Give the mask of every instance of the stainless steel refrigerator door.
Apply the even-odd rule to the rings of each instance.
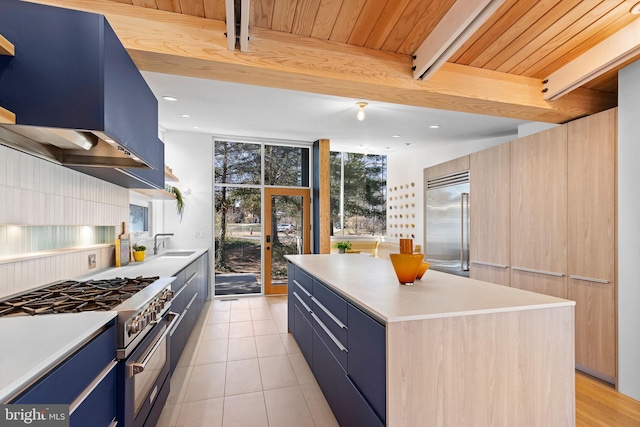
[[[468,277],[469,273],[469,191],[470,187],[469,182],[446,187],[427,190],[426,222],[426,257],[431,269]]]

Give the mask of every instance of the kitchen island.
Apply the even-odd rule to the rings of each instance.
[[[289,327],[295,336],[339,422],[341,417],[352,425],[423,426],[575,426],[574,328],[574,302],[429,270],[414,286],[399,285],[390,261],[354,255],[289,255]],[[355,400],[341,409],[342,402],[350,399],[343,389],[354,388]],[[359,399],[364,403],[356,410]]]

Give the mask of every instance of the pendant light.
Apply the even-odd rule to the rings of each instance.
[[[359,108],[359,110],[357,114],[357,118],[359,121],[363,121],[365,119],[365,115],[364,108],[369,104],[366,102],[356,102],[356,106],[357,104]]]

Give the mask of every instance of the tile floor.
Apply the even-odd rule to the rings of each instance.
[[[205,305],[171,380],[171,391],[157,427],[177,426],[238,427],[325,427],[338,425],[296,342],[287,331],[287,296],[257,297],[240,298],[232,301],[212,300]]]

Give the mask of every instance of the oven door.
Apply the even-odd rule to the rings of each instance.
[[[178,318],[177,314],[171,312],[163,317],[128,358],[121,362],[121,372],[120,377],[124,387],[122,407],[125,426],[140,427],[144,425],[151,414],[159,415],[169,390],[169,385],[167,380],[169,371],[169,352],[168,335]]]

